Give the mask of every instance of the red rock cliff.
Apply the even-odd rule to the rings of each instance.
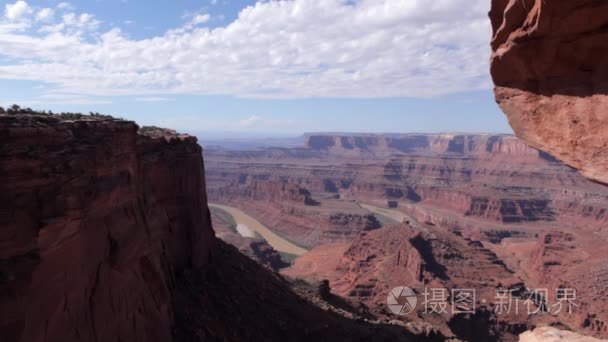
[[[128,121],[103,119],[95,121],[61,121],[52,116],[0,116],[0,313],[0,336],[7,341],[170,341],[173,323],[172,294],[174,274],[182,269],[203,265],[208,261],[214,240],[207,207],[201,151],[194,138],[164,132],[153,137],[137,134],[138,126]]]
[[[570,165],[579,169],[586,177],[608,184],[608,2],[601,0],[536,0],[532,1],[516,0],[493,0],[490,15],[493,28],[491,71],[495,85],[496,100],[506,114],[517,135],[535,147],[545,150]]]

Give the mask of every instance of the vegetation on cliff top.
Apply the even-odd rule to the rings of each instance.
[[[19,115],[27,115],[48,116],[60,119],[61,120],[110,120],[121,119],[119,118],[115,118],[109,115],[101,114],[97,112],[89,112],[89,114],[86,114],[78,112],[66,112],[54,113],[51,111],[44,111],[36,110],[29,108],[22,108],[18,105],[15,104],[10,107],[6,109],[0,106],[0,115],[10,115],[14,116]]]
[[[168,136],[177,136],[178,134],[175,130],[171,129],[154,126],[143,126],[138,129],[138,134],[145,135],[154,138],[158,138]]]

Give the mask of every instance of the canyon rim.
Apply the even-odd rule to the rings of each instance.
[[[492,30],[489,72],[495,86],[493,96],[515,133],[406,133],[395,121],[388,125],[403,133],[311,132],[298,137],[262,139],[255,127],[291,127],[292,122],[277,116],[252,114],[248,107],[235,126],[243,132],[255,131],[255,138],[213,139],[96,113],[54,113],[15,106],[0,110],[0,340],[25,342],[64,341],[592,341],[608,339],[608,249],[607,81],[608,73],[608,4],[599,0],[492,0],[488,19]],[[408,8],[398,1],[296,1],[254,2],[243,7],[213,0],[203,9],[180,8],[183,25],[139,41],[114,29],[103,35],[94,30],[114,24],[77,11],[74,4],[62,3],[51,9],[34,2],[7,3],[0,24],[0,45],[6,47],[0,67],[1,79],[39,81],[31,70],[48,73],[42,98],[66,102],[85,99],[94,106],[108,94],[147,94],[133,101],[162,106],[167,98],[147,95],[150,86],[180,98],[176,111],[189,107],[190,96],[203,88],[207,97],[238,88],[232,97],[208,100],[213,110],[259,106],[258,101],[293,110],[296,116],[319,118],[313,109],[364,111],[368,103],[380,104],[373,112],[391,111],[408,101],[395,87],[398,70],[380,71],[382,62],[392,66],[394,48],[405,45],[400,24],[420,21],[434,49],[409,58],[422,69],[408,70],[422,88],[437,69],[448,78],[452,69],[430,68],[437,50],[449,58],[478,51],[458,34],[474,35],[473,30],[453,31],[454,44],[444,42],[434,28],[463,26],[461,19],[446,16],[461,2],[454,0],[444,11],[415,2]],[[393,289],[407,287],[418,305],[396,315],[386,300]],[[74,56],[60,63],[42,39],[58,39],[73,46]],[[428,289],[446,290],[442,303],[453,309],[428,313]],[[315,38],[301,16],[313,13],[326,21],[315,27],[324,41],[301,42],[300,37]],[[536,313],[524,310],[503,312],[502,294],[527,303]],[[476,291],[467,310],[454,310],[454,299],[468,289]],[[149,58],[130,63],[108,63],[134,50]],[[371,79],[370,69],[385,77],[379,88],[360,86]],[[188,69],[190,53],[199,53],[196,62],[206,73]],[[567,293],[575,310],[555,310]],[[382,57],[369,52],[383,42],[391,41]],[[175,123],[185,126],[198,121],[175,113]],[[383,121],[382,114],[368,114],[370,128]],[[235,32],[246,36],[251,49],[232,39]],[[105,61],[106,43],[117,49]],[[476,24],[475,11],[461,17]],[[476,72],[462,64],[463,77]],[[88,90],[95,79],[95,94],[77,92]],[[137,21],[121,19],[126,28]],[[23,40],[35,48],[20,49]],[[343,42],[331,33],[344,32]],[[216,75],[227,76],[229,87]],[[118,81],[136,74],[137,80]],[[313,114],[301,114],[300,105]]]

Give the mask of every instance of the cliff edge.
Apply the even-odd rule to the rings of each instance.
[[[44,115],[0,115],[0,285],[0,335],[8,341],[130,341],[171,340],[171,328],[173,324],[172,293],[174,275],[184,269],[203,266],[209,261],[214,239],[207,207],[201,149],[194,138],[174,135],[160,136],[137,135],[138,126],[130,121],[102,118],[72,121]]]

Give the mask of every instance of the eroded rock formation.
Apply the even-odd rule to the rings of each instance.
[[[194,138],[172,134],[150,137],[137,134],[138,127],[132,122],[108,119],[85,121],[64,121],[45,116],[0,116],[0,214],[0,294],[0,336],[8,341],[130,341],[171,340],[173,320],[172,295],[174,273],[187,268],[204,266],[209,260],[214,241],[207,208],[201,151]]]
[[[497,102],[506,114],[517,135],[533,146],[546,151],[581,171],[585,176],[603,183],[608,183],[608,97],[608,3],[600,0],[536,0],[532,1],[516,0],[493,0],[490,15],[493,29],[491,71],[493,77]]]
[[[512,312],[508,314],[496,315],[490,304],[494,303],[495,291],[500,288],[522,290],[523,284],[504,264],[493,252],[483,247],[481,243],[462,238],[440,229],[404,223],[361,234],[342,257],[332,282],[335,291],[347,297],[362,301],[368,306],[377,310],[378,314],[391,316],[386,305],[386,297],[392,287],[402,284],[414,289],[419,295],[419,304],[414,313],[400,318],[409,321],[430,321],[447,335],[455,334],[459,338],[466,340],[511,340],[534,323],[524,314]],[[433,289],[466,289],[475,289],[474,315],[455,314],[451,308],[436,314],[424,313],[430,307],[423,304],[424,292]]]

